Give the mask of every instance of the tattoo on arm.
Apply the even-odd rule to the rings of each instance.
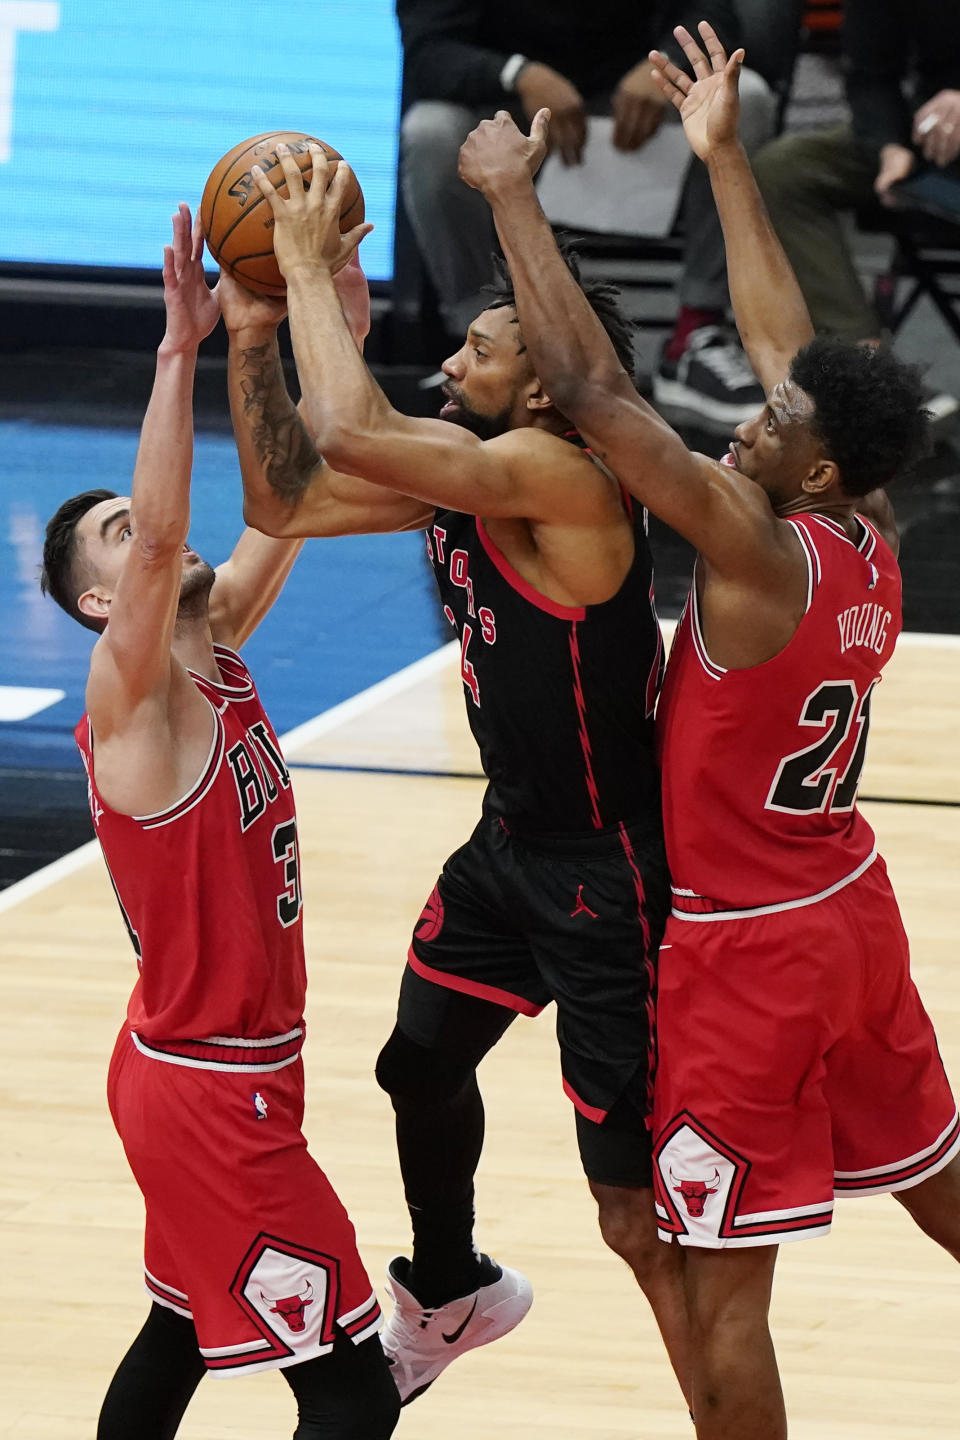
[[[320,463],[320,457],[306,428],[288,393],[279,358],[273,346],[264,344],[241,351],[240,386],[243,397],[243,412],[250,424],[253,443],[269,484],[278,497],[290,504],[297,504],[308,486],[312,473]]]

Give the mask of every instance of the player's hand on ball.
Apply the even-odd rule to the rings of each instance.
[[[255,293],[247,289],[221,267],[216,293],[228,332],[233,333],[249,329],[274,331],[285,317],[287,309],[285,299]]]
[[[468,135],[459,152],[459,176],[465,183],[487,195],[506,183],[531,180],[538,172],[547,152],[550,111],[544,107],[534,115],[529,137],[519,129],[507,111],[498,111],[493,119],[485,119]]]
[[[338,218],[352,173],[343,161],[332,170],[320,146],[311,145],[312,177],[309,189],[305,189],[301,172],[287,146],[278,143],[276,151],[290,197],[284,200],[260,166],[254,166],[251,173],[274,215],[274,251],[281,272],[288,281],[295,270],[302,267],[319,268],[335,274],[348,263],[361,241],[373,228],[369,223],[360,224],[341,236]]]
[[[203,237],[198,228],[193,226],[189,207],[181,202],[173,219],[173,243],[164,247],[163,276],[166,317],[166,332],[160,348],[167,353],[193,351],[215,327],[221,315],[216,295],[207,285],[202,261]]]

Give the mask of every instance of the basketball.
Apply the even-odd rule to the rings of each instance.
[[[276,144],[287,144],[308,188],[312,173],[312,162],[308,147],[312,143],[320,145],[331,162],[343,160],[339,152],[324,142],[300,132],[273,131],[255,136],[235,146],[216,163],[205,184],[200,209],[201,225],[212,257],[243,285],[256,293],[277,296],[285,295],[286,285],[275,258],[273,247],[273,215],[251,174],[252,165],[258,164],[276,186],[279,194],[286,198],[289,191],[279,166]],[[362,192],[355,176],[344,197],[340,214],[340,232],[348,231],[364,220],[365,210]]]

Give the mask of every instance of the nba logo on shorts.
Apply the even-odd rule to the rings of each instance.
[[[260,1093],[256,1092],[253,1096],[253,1104],[257,1120],[265,1120],[267,1117],[267,1103]]]

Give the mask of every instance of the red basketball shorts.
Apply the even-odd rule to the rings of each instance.
[[[269,1074],[254,1068],[219,1073],[141,1055],[125,1029],[115,1047],[107,1088],[111,1112],[146,1205],[145,1276],[151,1299],[193,1319],[201,1352],[211,1373],[228,1374],[283,1367],[329,1352],[338,1326],[357,1343],[377,1332],[380,1308],[356,1248],[354,1229],[330,1182],[309,1154],[303,1132],[303,1072],[301,1059]]]
[[[660,955],[657,1019],[659,1058],[654,1094],[654,1177],[660,1237],[709,1248],[773,1244],[829,1231],[835,1195],[863,1195],[907,1189],[942,1169],[960,1148],[960,1123],[929,1019],[910,976],[907,940],[883,861],[879,857],[860,878],[818,904],[739,918],[670,918]]]

